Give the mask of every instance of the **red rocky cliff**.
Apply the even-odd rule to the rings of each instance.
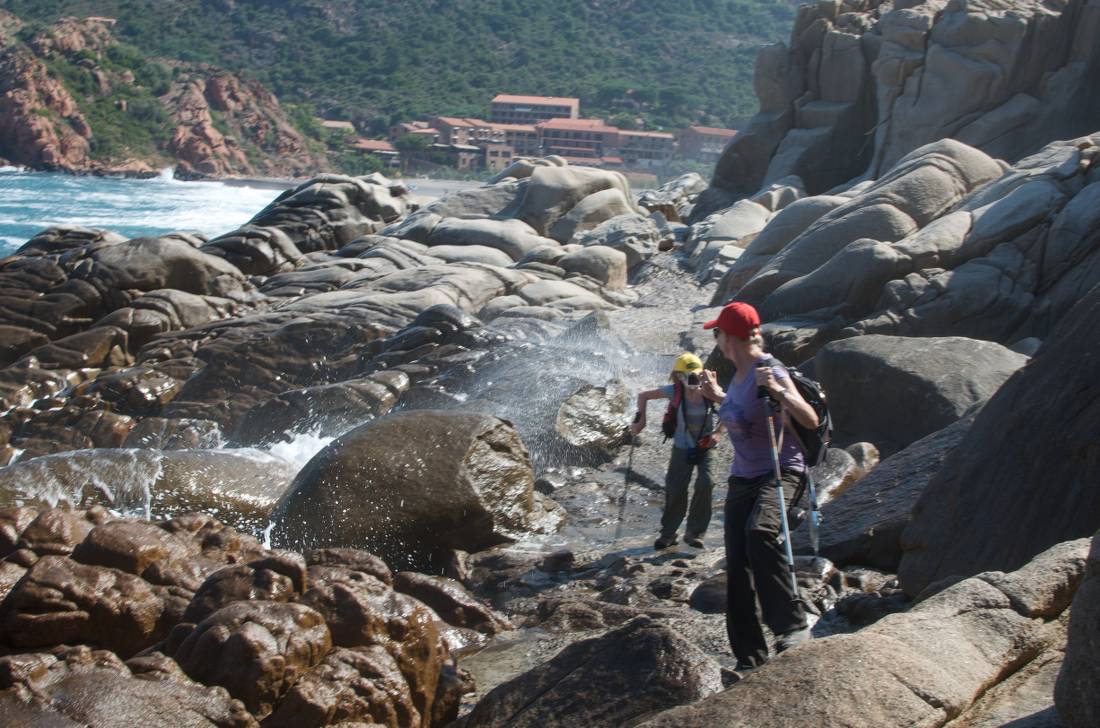
[[[137,85],[133,72],[102,61],[115,43],[109,20],[66,18],[23,44],[16,35],[22,25],[18,19],[0,9],[0,158],[36,169],[145,175],[175,163],[179,177],[197,178],[259,175],[281,177],[308,176],[328,169],[324,157],[309,150],[302,136],[288,121],[275,96],[256,82],[242,80],[218,68],[165,62],[173,68],[171,85],[162,96],[149,97],[150,89]],[[131,113],[126,97],[138,91],[161,106],[171,123],[167,136],[154,139],[155,148],[106,152],[96,149],[97,133],[80,109],[109,98],[120,113]],[[87,80],[79,94],[72,93],[51,68],[72,68]],[[100,129],[100,138],[110,130]]]

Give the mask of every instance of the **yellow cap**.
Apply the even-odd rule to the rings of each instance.
[[[682,373],[699,372],[704,368],[699,357],[692,353],[688,352],[682,354],[676,359],[672,371]]]

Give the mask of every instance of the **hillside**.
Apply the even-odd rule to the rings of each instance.
[[[65,19],[44,27],[26,27],[16,18],[0,10],[0,158],[37,169],[147,176],[172,163],[178,176],[190,178],[240,176],[300,176],[328,168],[323,152],[299,133],[272,94],[259,83],[210,65],[152,59],[114,37],[111,23],[96,19]]]
[[[411,0],[397,4],[374,0],[311,0],[290,4],[251,0],[7,0],[6,8],[27,23],[50,23],[65,15],[116,17],[115,35],[148,55],[210,65],[248,74],[265,85],[284,103],[307,104],[324,116],[353,119],[379,133],[391,122],[424,114],[485,115],[490,97],[499,92],[580,96],[584,116],[605,116],[621,125],[672,128],[688,124],[733,125],[757,110],[751,82],[757,45],[787,38],[794,15],[794,4],[780,0],[705,0],[638,2],[631,0],[563,0],[551,4],[534,0]]]

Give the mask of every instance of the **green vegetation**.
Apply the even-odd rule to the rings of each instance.
[[[91,51],[83,50],[67,57],[54,53],[44,60],[51,75],[60,80],[77,101],[81,111],[93,132],[90,147],[92,157],[102,160],[120,160],[130,157],[154,158],[160,156],[158,149],[171,135],[171,127],[167,112],[156,97],[166,92],[172,75],[164,65],[146,60],[140,50],[120,44],[108,47],[101,57],[96,57]],[[93,69],[98,70],[107,81],[109,88],[102,88]],[[127,80],[132,75],[133,83]]]
[[[253,76],[272,89],[284,103],[310,106],[323,117],[350,119],[373,134],[382,134],[391,122],[432,114],[487,116],[489,99],[497,93],[579,96],[584,116],[602,116],[635,126],[640,117],[646,128],[676,128],[692,123],[733,127],[756,110],[751,81],[757,45],[787,38],[795,6],[786,0],[557,0],[407,0],[398,4],[381,0],[304,0],[295,3],[243,0],[5,0],[6,9],[27,21],[50,22],[67,15],[117,17],[114,33],[146,56],[208,63]],[[112,61],[134,67],[139,61],[122,49]],[[136,81],[154,92],[161,77]]]

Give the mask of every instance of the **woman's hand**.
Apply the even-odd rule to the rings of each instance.
[[[645,414],[640,409],[636,414],[634,420],[630,426],[630,430],[632,435],[636,436],[645,428],[646,422]]]
[[[780,400],[786,391],[783,385],[775,378],[774,373],[771,367],[767,365],[761,365],[756,367],[754,371],[756,386],[765,388],[776,400]]]
[[[714,401],[721,401],[725,398],[725,393],[718,385],[716,372],[712,370],[708,370],[704,369],[701,374],[701,390],[704,396]]]

